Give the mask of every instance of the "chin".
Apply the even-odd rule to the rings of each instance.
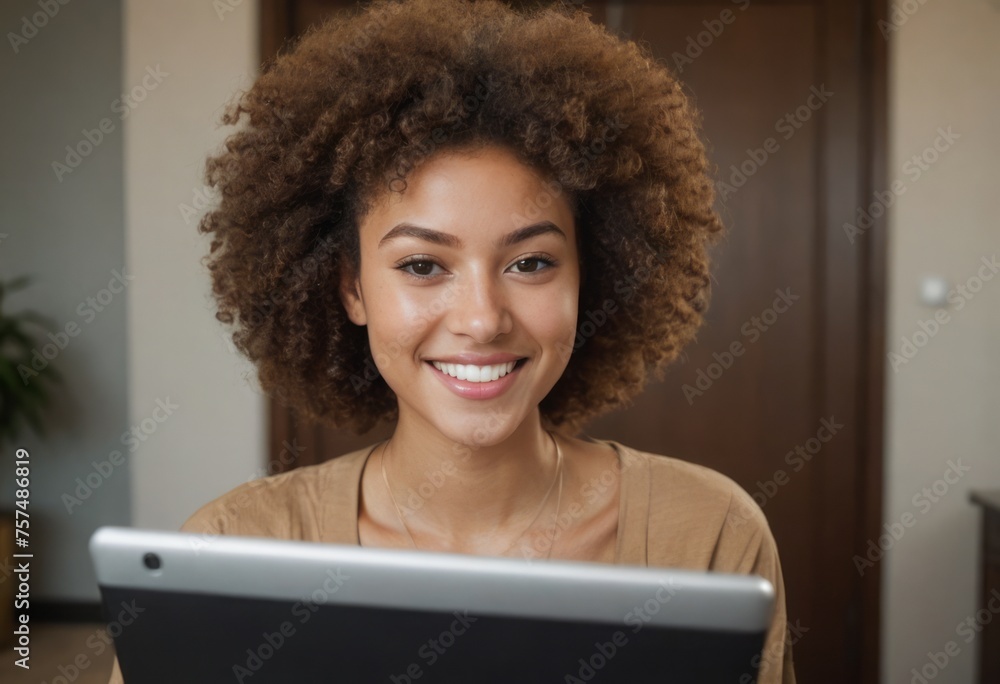
[[[452,439],[472,448],[490,447],[502,443],[513,434],[517,426],[498,416],[496,412],[488,412],[478,419],[470,419],[461,427],[460,434],[456,434]]]
[[[486,409],[476,413],[471,412],[464,414],[451,414],[453,419],[443,423],[438,421],[432,423],[442,435],[455,444],[474,450],[481,448],[494,446],[502,443],[514,434],[524,417],[500,413],[497,409]]]

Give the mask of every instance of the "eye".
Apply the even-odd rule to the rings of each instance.
[[[441,274],[432,272],[435,267],[440,268],[439,264],[426,256],[416,255],[398,263],[395,267],[413,278],[421,280],[429,280]],[[556,265],[556,262],[546,257],[538,255],[539,256],[529,256],[518,260],[511,268],[515,268],[514,272],[526,275],[541,273]]]
[[[434,267],[438,266],[435,262],[425,257],[417,256],[404,261],[397,265],[398,269],[411,276],[419,278],[429,278],[436,274],[431,273]],[[413,271],[407,270],[412,267]]]
[[[525,268],[527,269],[516,271],[520,273],[537,273],[548,269],[555,265],[553,261],[547,258],[540,256],[533,256],[531,257],[527,257],[516,262],[514,265],[520,268],[524,268],[524,265],[534,265],[534,268]],[[544,264],[544,268],[538,268],[538,264]]]

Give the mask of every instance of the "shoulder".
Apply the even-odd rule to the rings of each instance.
[[[733,497],[744,491],[732,478],[712,468],[671,456],[639,451],[631,450],[648,463],[652,493],[662,495],[668,492],[675,496],[684,493],[688,499],[700,501],[702,508],[716,510],[721,507],[726,509]]]
[[[662,561],[692,567],[737,572],[744,571],[753,565],[762,546],[773,545],[773,538],[763,510],[745,489],[731,477],[712,468],[671,456],[642,451],[619,444],[623,455],[623,479],[630,497],[640,492],[648,502],[646,507],[648,550],[651,562],[659,552]]]
[[[763,510],[748,492],[730,477],[711,468],[668,456],[639,451],[619,444],[623,462],[623,482],[629,489],[629,497],[639,493],[638,500],[648,495],[646,548],[648,565],[653,565],[757,575],[769,581],[774,589],[774,612],[765,640],[758,678],[759,682],[795,682],[791,642],[789,636],[783,575],[777,546]]]
[[[712,468],[671,456],[647,452],[616,443],[621,447],[626,459],[622,470],[634,469],[629,478],[634,482],[648,483],[651,506],[658,508],[676,508],[681,506],[704,515],[725,516],[739,515],[749,518],[757,518],[756,522],[763,520],[763,512],[747,491],[731,477]]]
[[[356,490],[357,482],[351,482],[371,447],[367,446],[319,464],[300,467],[286,472],[247,481],[201,506],[181,526],[180,531],[200,533],[207,536],[222,534],[302,539],[318,536],[321,515],[319,510],[325,501],[349,496],[353,485]]]

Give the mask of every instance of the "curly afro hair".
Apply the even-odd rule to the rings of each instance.
[[[350,322],[337,291],[341,275],[360,269],[358,225],[378,196],[404,189],[407,173],[436,152],[502,144],[548,180],[553,194],[566,193],[577,218],[582,273],[577,334],[564,374],[538,407],[545,424],[575,434],[587,420],[629,403],[653,373],[658,379],[701,325],[710,294],[708,248],[721,231],[704,147],[698,136],[701,118],[668,68],[654,58],[647,46],[619,38],[570,5],[541,7],[519,12],[497,0],[375,0],[348,18],[336,17],[314,26],[292,47],[267,64],[253,86],[227,105],[221,123],[242,124],[206,164],[206,179],[221,199],[201,220],[198,230],[213,235],[208,263],[220,321],[232,326],[234,344],[256,364],[262,389],[306,417],[360,434],[399,416],[396,396],[374,367],[366,329]]]

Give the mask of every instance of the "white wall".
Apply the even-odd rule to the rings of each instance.
[[[196,232],[197,216],[184,218],[182,204],[193,208],[196,196],[203,191],[204,159],[232,129],[218,125],[223,106],[241,88],[248,88],[256,74],[258,58],[258,3],[234,0],[213,3],[195,0],[152,3],[147,0],[124,0],[125,87],[141,84],[149,69],[168,73],[128,119],[125,134],[125,231],[127,263],[135,275],[128,310],[129,417],[133,425],[145,420],[155,429],[132,464],[132,526],[176,530],[198,507],[237,485],[260,474],[266,456],[264,402],[247,364],[221,336],[224,327],[215,320],[207,271],[200,261],[208,253],[208,239]],[[170,416],[154,412],[159,400],[177,405]],[[231,8],[219,16],[219,7]]]
[[[913,358],[887,369],[887,449],[884,521],[890,525],[911,512],[914,522],[894,544],[881,565],[883,584],[883,681],[892,684],[911,684],[914,668],[931,682],[972,683],[979,641],[956,627],[982,607],[978,602],[980,510],[969,504],[968,491],[974,488],[1000,488],[1000,276],[984,269],[981,289],[967,298],[955,293],[963,308],[947,307],[948,321],[925,339],[919,322],[933,320],[935,309],[921,305],[917,292],[922,275],[944,275],[953,287],[978,277],[983,258],[1000,257],[998,216],[1000,140],[1000,5],[984,0],[912,0],[904,4],[916,8],[890,37],[891,70],[889,183],[899,178],[908,189],[899,199],[890,218],[889,255],[888,350],[902,355],[903,337],[924,345],[906,350]],[[934,144],[939,126],[960,135],[919,177],[906,162]],[[912,500],[939,479],[938,492],[942,492],[949,459],[969,468],[935,503]],[[950,662],[939,672],[927,652],[942,653]]]

